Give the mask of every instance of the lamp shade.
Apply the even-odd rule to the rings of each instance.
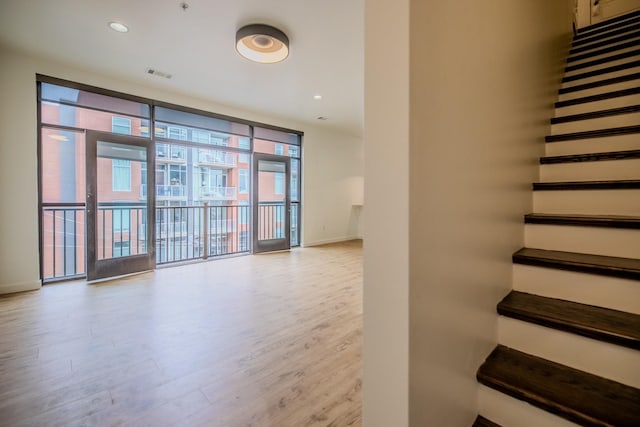
[[[238,30],[236,34],[236,49],[240,55],[252,61],[262,63],[276,63],[282,61],[288,57],[289,53],[289,39],[283,32],[274,27],[262,24],[252,24],[243,27]]]

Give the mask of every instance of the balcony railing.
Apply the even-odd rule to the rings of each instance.
[[[231,168],[235,167],[237,163],[236,154],[219,151],[208,152],[200,151],[198,158],[198,163],[202,165],[220,166],[224,167]]]
[[[206,203],[202,206],[156,207],[155,239],[156,259],[158,265],[246,252],[250,252],[250,218],[251,206],[210,206]],[[42,263],[44,281],[81,277],[86,274],[85,248],[86,244],[84,203],[67,203],[63,204],[43,204],[42,217],[43,258]],[[97,242],[96,255],[100,259],[139,254],[147,251],[146,209],[137,204],[118,204],[118,206],[99,206],[97,214]]]
[[[179,200],[186,199],[187,195],[186,185],[173,184],[175,185],[156,185],[156,196],[157,200]],[[144,199],[147,197],[147,185],[143,184],[141,187],[141,198]]]
[[[237,197],[236,187],[217,187],[203,186],[198,190],[200,191],[199,196],[199,200],[235,200]]]

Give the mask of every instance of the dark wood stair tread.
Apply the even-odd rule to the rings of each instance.
[[[640,189],[640,180],[605,180],[601,181],[571,181],[549,182],[539,182],[533,183],[533,190],[536,191],[572,190],[606,190],[629,189]]]
[[[572,140],[589,139],[595,138],[616,136],[640,133],[640,125],[638,126],[628,126],[594,130],[546,136],[544,140],[548,143],[553,142],[559,142]]]
[[[614,24],[620,25],[620,23],[636,16],[640,16],[640,10],[636,10],[622,15],[593,24],[581,28],[577,30],[578,34],[584,34],[589,32],[597,28],[605,27],[610,26]]]
[[[517,264],[527,265],[593,274],[631,279],[640,280],[640,259],[635,259],[569,252],[548,250],[533,248],[523,248],[513,254],[512,261]]]
[[[616,215],[588,215],[566,214],[555,214],[531,213],[524,216],[524,222],[528,224],[559,225],[584,226],[593,227],[600,227],[630,229],[640,229],[640,217]]]
[[[477,378],[480,383],[574,422],[587,426],[640,426],[640,390],[629,386],[502,346],[498,345],[478,370]]]
[[[605,152],[595,153],[590,153],[570,155],[540,157],[540,164],[551,164],[572,163],[576,163],[598,161],[604,161],[627,160],[640,158],[640,150],[628,150],[624,151]]]
[[[640,36],[640,32],[636,31],[636,32],[624,34],[623,35],[610,38],[597,42],[588,45],[584,45],[572,48],[569,52],[569,55],[572,55],[607,46],[614,45],[621,42],[638,37]]]
[[[586,34],[582,36],[575,37],[572,43],[572,47],[575,47],[585,45],[605,39],[636,31],[640,29],[639,18],[635,18],[625,22],[624,24],[618,27],[610,29],[598,33]]]
[[[601,68],[587,72],[563,77],[562,81],[563,83],[573,81],[580,80],[586,78],[593,77],[623,70],[638,67],[640,66],[640,61],[632,61],[624,63]]]
[[[631,105],[622,107],[577,114],[552,118],[550,121],[551,124],[557,124],[577,121],[588,120],[627,114],[631,114],[640,112],[640,105]]]
[[[516,291],[512,291],[498,304],[497,311],[501,315],[551,328],[634,349],[640,349],[640,315],[599,307],[525,293]]]
[[[640,94],[640,87],[636,87],[632,88],[624,89],[604,93],[562,101],[555,102],[555,108],[560,108],[587,103],[594,102],[621,97],[633,95]]]
[[[618,50],[635,47],[640,45],[640,40],[631,40],[616,44],[612,44],[608,46],[595,50],[588,52],[577,54],[571,55],[567,60],[568,63],[578,61],[592,57],[606,54],[614,52]]]
[[[498,424],[492,421],[479,415],[478,415],[473,424],[472,427],[502,427]]]

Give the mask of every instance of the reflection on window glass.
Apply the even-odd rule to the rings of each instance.
[[[130,135],[131,133],[131,121],[130,119],[114,116],[112,118],[112,132],[121,134]]]
[[[128,192],[131,191],[131,164],[129,160],[113,159],[112,162],[112,191],[124,191]]]
[[[238,189],[239,193],[248,193],[249,189],[248,178],[249,170],[247,169],[240,169],[239,172],[239,179],[238,184],[239,188]]]
[[[285,175],[281,173],[275,173],[274,176],[275,181],[274,184],[274,194],[279,195],[283,195],[284,193],[284,181]]]

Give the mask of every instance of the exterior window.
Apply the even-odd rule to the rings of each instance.
[[[131,121],[130,119],[114,116],[112,118],[112,132],[115,133],[129,135],[131,134]]]
[[[183,140],[187,140],[187,129],[183,128],[170,126],[169,128],[168,126],[168,138],[172,139]]]
[[[248,175],[249,171],[248,169],[239,169],[238,182],[238,192],[242,194],[248,193],[249,189]]]
[[[275,146],[275,154],[278,155],[284,155],[284,145],[282,144],[276,143]]]
[[[212,144],[222,146],[228,146],[228,139],[217,136],[211,135],[210,142]]]
[[[249,150],[250,148],[250,140],[251,139],[242,137],[238,139],[238,146],[240,149],[244,149]]]
[[[130,227],[130,219],[131,211],[128,209],[113,209],[112,213],[113,217],[113,232],[124,232],[129,231]]]
[[[244,163],[249,163],[250,159],[250,155],[248,154],[243,153],[239,154],[239,162]]]
[[[193,130],[192,133],[192,140],[193,142],[202,143],[209,143],[209,133],[205,131]]]
[[[292,157],[299,157],[299,148],[295,146],[289,146],[289,156]]]
[[[277,173],[275,174],[274,175],[274,193],[277,195],[283,195],[284,193],[284,181],[285,175],[282,173]]]
[[[124,191],[131,192],[131,165],[129,160],[113,159],[112,162],[112,191]]]

